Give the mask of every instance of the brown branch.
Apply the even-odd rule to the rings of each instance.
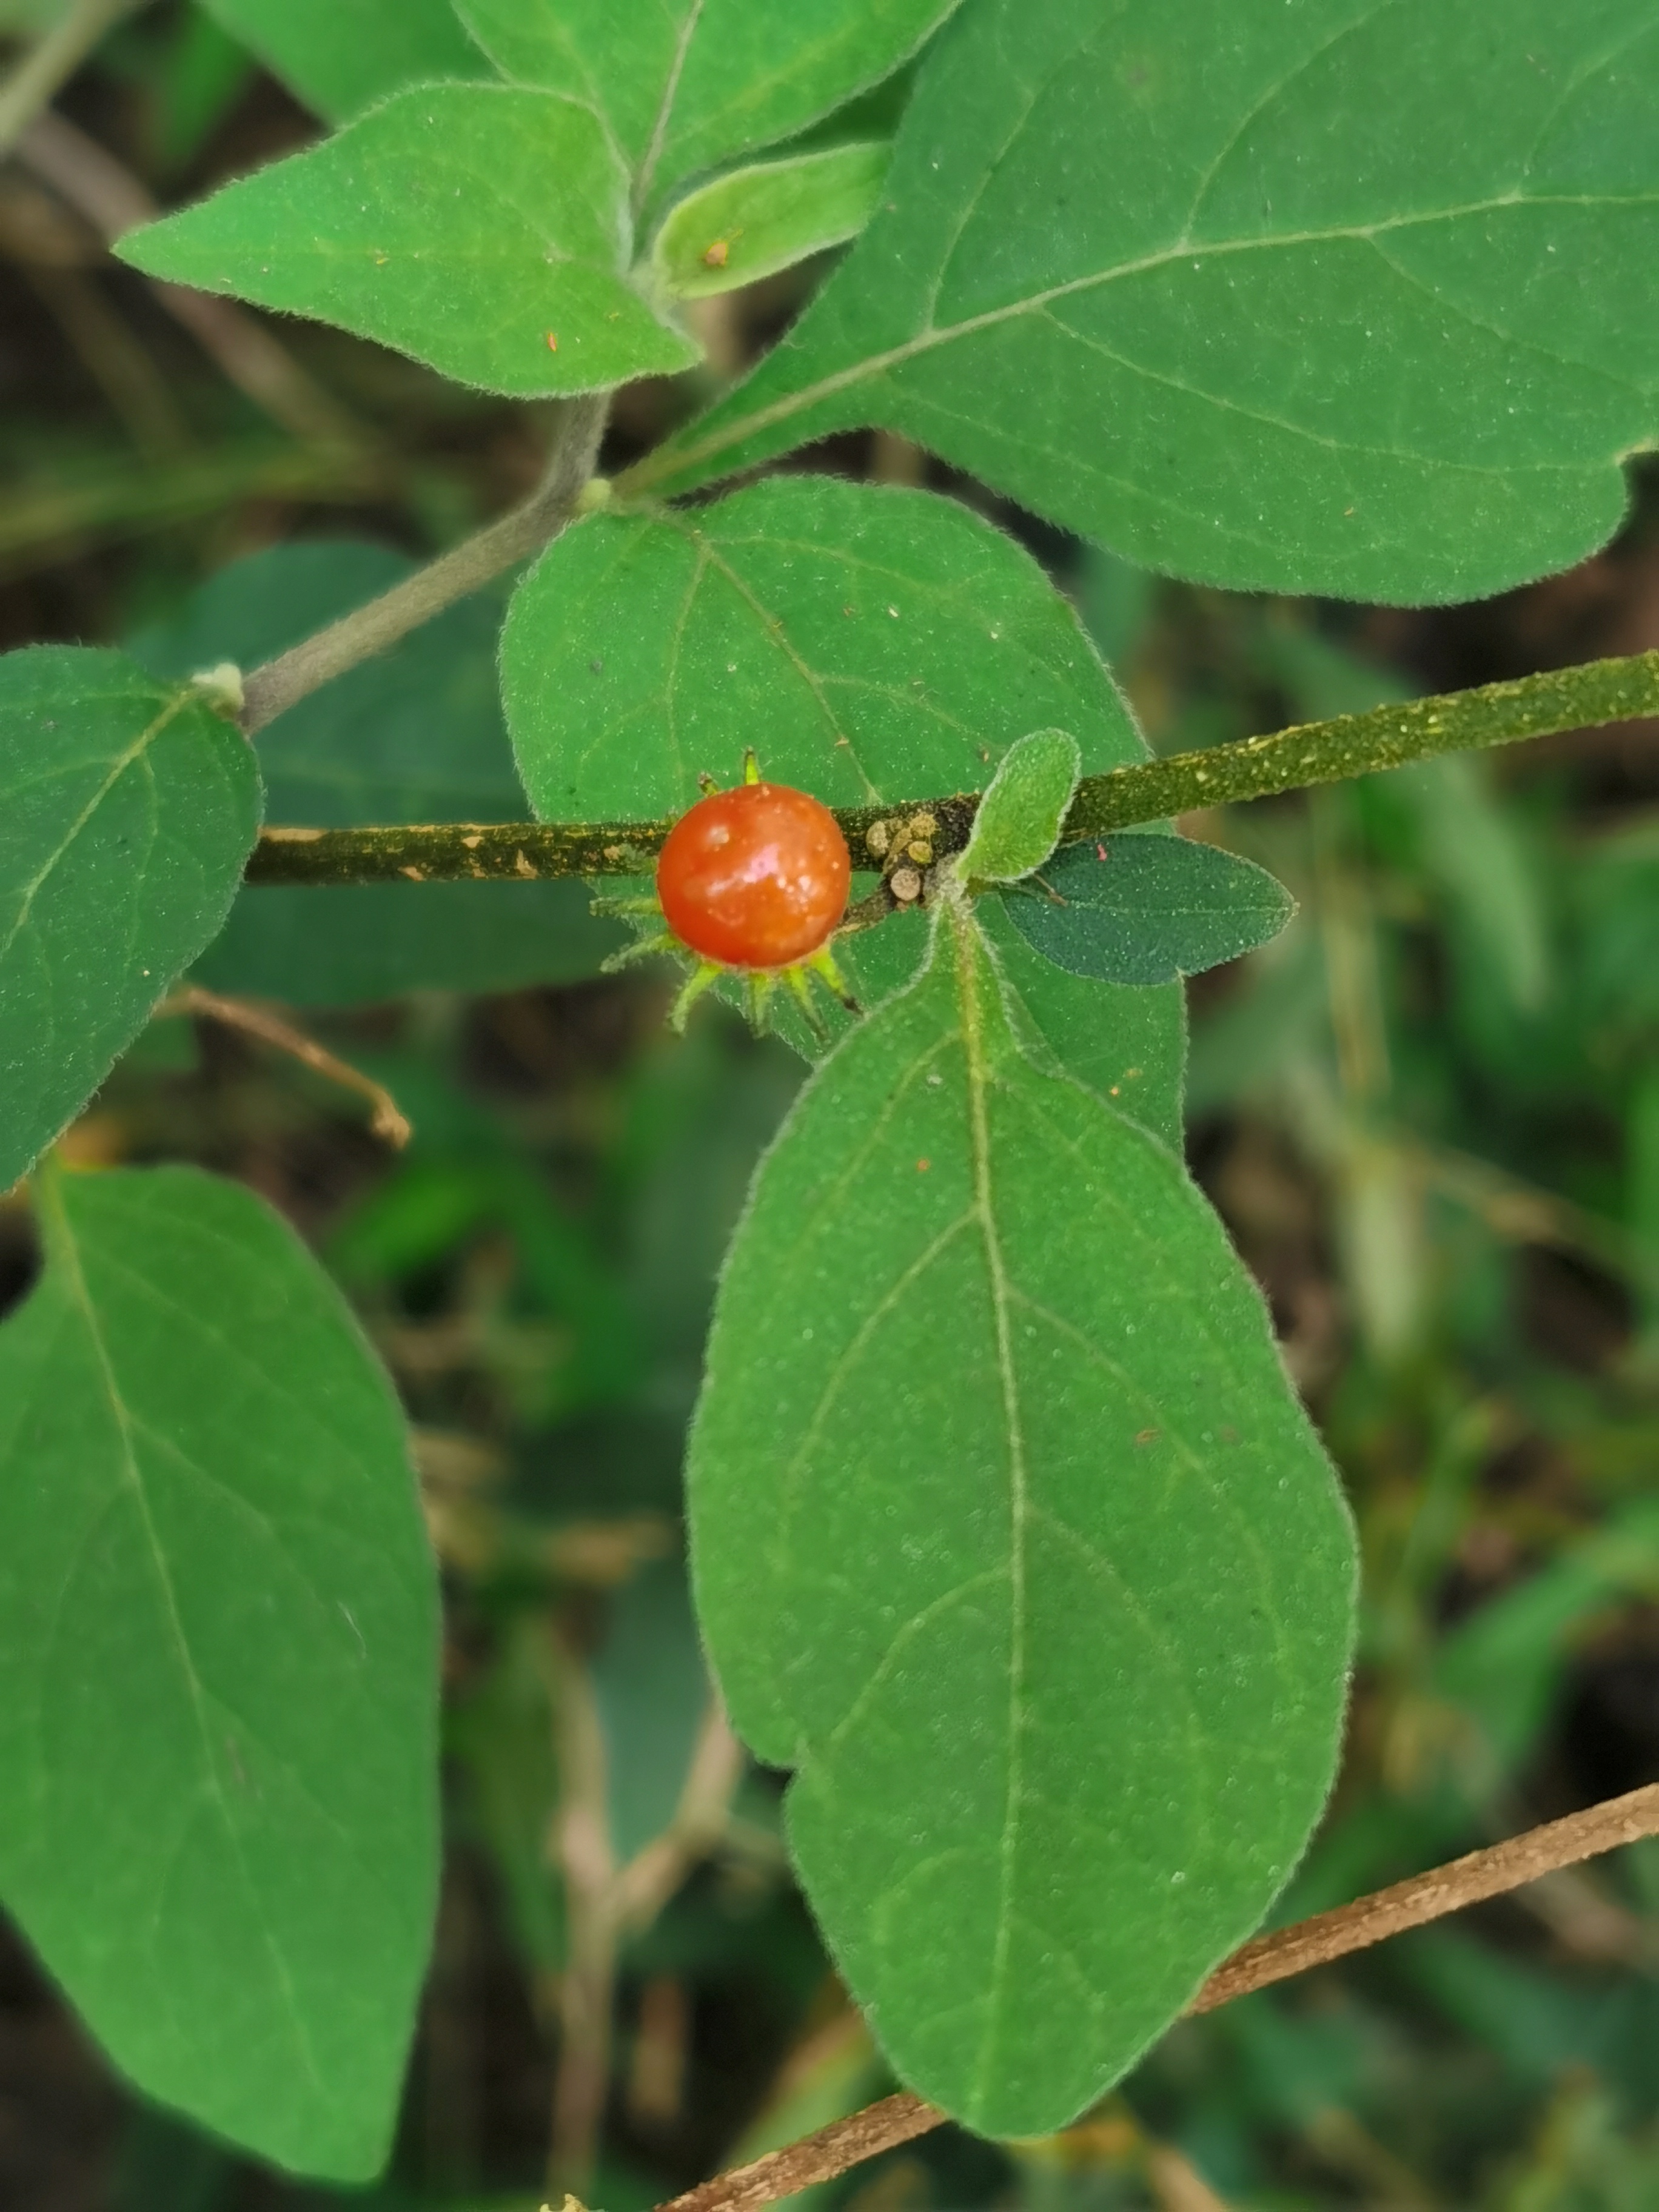
[[[840,2174],[945,2123],[945,2114],[909,2093],[899,2093],[876,2102],[750,2164],[718,2176],[658,2209],[658,2212],[752,2212]]]
[[[1558,1869],[1659,1832],[1659,1783],[1547,1824],[1336,1909],[1255,1939],[1246,1944],[1211,1976],[1188,2009],[1197,2014],[1479,1902],[1504,1893]]]
[[[156,1010],[157,1018],[189,1014],[210,1018],[255,1037],[295,1059],[333,1083],[366,1097],[372,1108],[370,1124],[374,1133],[398,1150],[407,1145],[413,1133],[411,1125],[387,1088],[269,1010],[245,1000],[225,997],[197,986],[185,986],[169,996]]]
[[[1525,1884],[1558,1869],[1659,1832],[1659,1783],[1527,1832],[1523,1835],[1248,1942],[1209,1978],[1187,2009],[1197,2014]],[[658,2212],[750,2212],[828,2180],[944,2123],[947,2116],[913,2094],[901,2092],[741,2167],[720,2175],[659,2207]]]
[[[1397,705],[1119,769],[1083,780],[1066,819],[1062,836],[1073,842],[1170,818],[1195,808],[1259,798],[1398,767],[1449,751],[1490,747],[1557,732],[1659,714],[1659,652],[1649,652]],[[320,884],[546,878],[646,872],[672,825],[663,820],[589,823],[386,825],[342,830],[285,829],[264,832],[246,871],[252,883]],[[965,844],[978,798],[960,794],[836,811],[856,855],[875,821],[926,809],[938,818],[937,849],[948,854]]]

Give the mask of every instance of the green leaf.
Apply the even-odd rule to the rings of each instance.
[[[635,206],[666,193],[674,184],[744,151],[790,137],[895,71],[951,12],[958,0],[661,0],[649,8],[617,9],[613,0],[455,0],[459,15],[507,77],[586,100],[604,119],[634,175]]]
[[[1029,554],[963,507],[932,494],[799,477],[773,479],[694,513],[594,517],[562,534],[518,589],[502,638],[502,692],[521,774],[538,816],[550,820],[659,817],[695,802],[700,771],[730,784],[752,745],[766,774],[839,805],[977,788],[1014,738],[1048,724],[1073,731],[1090,772],[1146,757],[1130,714],[1069,607]]]
[[[1044,2134],[1091,2103],[1176,2016],[1207,1970],[1255,1925],[1301,1850],[1332,1778],[1352,1635],[1353,1537],[1333,1474],[1283,1371],[1260,1299],[1176,1157],[1078,1085],[1040,1072],[1018,1048],[986,949],[962,901],[946,895],[923,977],[856,1028],[806,1086],[761,1170],[722,1280],[687,1474],[700,1617],[733,1722],[762,1759],[794,1766],[788,1831],[809,1894],[847,1979],[902,2078],[984,2133]]]
[[[698,349],[658,318],[629,282],[624,174],[598,119],[583,106],[543,93],[503,87],[446,85],[401,92],[317,148],[272,165],[119,241],[119,256],[150,275],[321,319],[397,349],[462,382],[522,398],[588,392],[693,365]]]
[[[1214,847],[1176,836],[1130,832],[1066,846],[1044,867],[1037,881],[1005,893],[1006,912],[1021,935],[1046,958],[1072,973],[1127,985],[1159,985],[1233,959],[1276,937],[1296,910],[1296,901],[1267,870]]]
[[[430,1931],[436,1879],[436,1593],[394,1396],[342,1300],[290,1231],[248,1192],[187,1169],[50,1177],[40,1192],[47,1251],[44,1277],[0,1336],[0,1893],[112,2057],[142,2089],[276,2163],[342,2180],[367,2180],[386,2157]]]
[[[44,646],[0,659],[0,1190],[10,1186],[84,1103],[171,984],[222,927],[257,830],[260,802],[258,775],[246,740],[187,686],[157,682],[117,652]]]
[[[1009,922],[1002,899],[985,899],[976,907],[976,921],[998,958],[1004,990],[1023,1021],[1022,1042],[1044,1066],[1051,1060],[1178,1152],[1182,1143],[1186,1030],[1184,995],[1178,983],[1140,989],[1071,975],[1035,951]],[[836,957],[861,1006],[871,1009],[911,983],[927,956],[927,918],[914,908],[836,943]],[[799,1024],[789,1024],[787,1006],[779,1030],[804,1057],[815,1061],[823,1056],[823,1045]],[[825,1003],[823,1012],[832,1036],[837,1037],[851,1024],[835,1006]]]
[[[1021,1034],[1022,1045],[1039,1062],[1046,1050],[1060,1068],[1180,1153],[1183,1141],[1187,1023],[1184,992],[1178,981],[1143,989],[1069,974],[1035,951],[1008,921],[1006,900],[988,897],[976,906],[976,921],[998,959],[1005,994],[1029,1026]]]
[[[888,425],[1046,515],[1150,567],[1224,586],[1413,602],[1475,597],[1571,564],[1613,533],[1626,504],[1619,463],[1659,431],[1659,295],[1645,278],[1659,252],[1659,47],[1646,0],[1184,0],[1155,11],[1082,0],[975,0],[930,52],[901,131],[880,212],[799,325],[748,382],[638,472],[654,492],[684,490],[844,427]]]
[[[1023,737],[1009,750],[980,802],[968,845],[957,863],[963,879],[1013,883],[1040,867],[1054,851],[1082,771],[1077,741],[1063,730],[1044,730]]]
[[[307,1006],[341,1006],[392,998],[416,989],[499,991],[591,977],[623,935],[589,913],[588,894],[574,881],[332,887],[248,887],[239,895],[225,928],[191,971],[207,988]],[[305,699],[259,734],[269,821],[280,825],[521,818],[525,801],[501,714],[495,662],[501,595],[488,592],[454,608]],[[174,619],[132,638],[129,650],[146,666],[167,675],[230,659],[247,668],[275,655],[403,580],[416,564],[385,546],[346,538],[283,544],[232,563],[204,584]]]
[[[331,123],[342,122],[373,102],[416,82],[439,78],[477,78],[489,76],[488,66],[466,37],[447,0],[202,0],[210,14],[250,50],[308,106]]]
[[[673,206],[653,241],[651,260],[655,283],[669,297],[707,297],[750,283],[859,234],[875,209],[891,153],[890,143],[859,143],[748,167],[721,176]]]

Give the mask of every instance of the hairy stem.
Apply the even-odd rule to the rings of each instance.
[[[547,474],[530,499],[386,593],[251,672],[245,680],[241,726],[250,737],[311,693],[356,665],[397,644],[403,637],[544,547],[570,521],[592,472],[607,411],[608,394],[592,394],[562,402]]]
[[[1659,714],[1659,651],[1586,664],[1287,729],[1200,752],[1178,755],[1085,782],[1065,826],[1066,838],[1079,838],[1217,804],[1247,800],[1391,769],[1452,751],[1484,749],[1567,731]]]
[[[1082,781],[1062,833],[1071,842],[1162,820],[1199,807],[1254,799],[1397,767],[1445,752],[1499,745],[1551,733],[1659,714],[1659,652],[1649,652],[1382,708],[1124,768]],[[246,871],[252,884],[335,884],[635,874],[647,870],[672,825],[664,820],[629,823],[391,825],[346,830],[278,829],[264,832]],[[941,854],[964,845],[978,798],[969,794],[837,810],[837,818],[857,855],[873,821],[926,808],[938,817]],[[250,695],[261,677],[284,665],[279,661],[249,678]]]
[[[1188,2008],[1193,2014],[1206,2012],[1243,1996],[1630,1842],[1659,1832],[1659,1784],[1651,1784],[1404,1881],[1357,1901],[1249,1942],[1212,1974]],[[674,2199],[658,2212],[752,2212],[823,2182],[945,2123],[945,2114],[912,2094],[901,2092],[739,2168],[722,2174]]]
[[[137,4],[137,0],[76,0],[64,15],[29,49],[0,88],[0,156],[9,155],[35,117],[44,110],[109,28]]]

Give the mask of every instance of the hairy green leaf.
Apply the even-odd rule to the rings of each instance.
[[[447,0],[203,0],[210,13],[250,50],[310,108],[330,122],[341,122],[380,98],[420,81],[488,76],[488,66],[465,34]]]
[[[463,382],[522,398],[581,392],[691,366],[698,349],[659,319],[628,281],[629,238],[623,172],[595,115],[576,101],[518,88],[448,84],[401,92],[323,143],[228,185],[203,203],[127,235],[117,251],[145,273],[327,321],[398,349]]]
[[[602,116],[635,177],[635,204],[642,206],[690,176],[749,149],[788,137],[894,72],[952,11],[958,0],[656,0],[648,7],[618,9],[612,0],[456,0],[458,12],[487,53],[509,78],[583,100]]]
[[[1180,1153],[1183,1140],[1187,1024],[1184,991],[1178,982],[1142,989],[1069,974],[1035,951],[1009,922],[1003,898],[981,899],[975,909],[976,921],[997,959],[1010,1012],[1023,1017],[1021,1044],[1042,1065],[1046,1052],[1060,1067]]]
[[[43,1278],[0,1338],[0,1894],[114,2059],[143,2090],[278,2163],[345,2181],[368,2179],[386,2154],[431,1926],[436,1875],[435,1584],[394,1396],[338,1294],[290,1231],[249,1193],[190,1169],[49,1177],[41,1192],[47,1260]]]
[[[1023,737],[1008,751],[983,795],[959,864],[963,878],[1009,883],[1029,875],[1052,854],[1082,771],[1077,741],[1063,730],[1043,730]]]
[[[317,1006],[389,999],[414,990],[501,991],[588,977],[623,939],[618,927],[595,919],[577,882],[245,888],[223,928],[191,972],[210,988]],[[501,597],[492,592],[463,603],[300,702],[261,733],[257,742],[265,781],[267,820],[280,826],[520,818],[525,801],[501,714],[495,661]],[[415,564],[385,546],[344,538],[284,544],[229,564],[197,591],[176,618],[134,637],[129,649],[145,666],[167,675],[230,659],[246,668],[275,655],[403,580]]]
[[[653,242],[651,264],[654,283],[670,297],[707,297],[744,286],[857,234],[876,207],[891,149],[887,143],[855,143],[729,172],[674,205]]]
[[[1114,0],[977,0],[950,27],[922,70],[876,219],[798,328],[747,383],[639,473],[655,489],[684,489],[844,426],[888,424],[1057,520],[1149,566],[1222,585],[1411,601],[1473,597],[1569,564],[1611,535],[1624,508],[1620,460],[1659,431],[1659,296],[1645,277],[1659,251],[1659,36],[1647,0],[1177,0],[1154,10]]]
[[[1000,897],[978,903],[975,920],[998,961],[1000,979],[1024,1048],[1042,1066],[1056,1065],[1178,1151],[1182,1142],[1186,1030],[1184,996],[1178,983],[1142,990],[1072,975],[1036,953],[1010,924]],[[872,1009],[913,982],[927,956],[928,919],[914,907],[836,943],[836,957],[861,1006]],[[790,1018],[787,1005],[776,1024],[788,1042],[811,1061],[823,1059],[825,1043]],[[826,999],[820,1001],[830,1039],[837,1042],[854,1020]]]
[[[1028,554],[957,504],[930,494],[798,477],[769,481],[702,510],[587,520],[556,540],[518,590],[502,639],[502,690],[521,774],[538,815],[547,820],[661,816],[696,801],[700,772],[731,783],[751,745],[765,774],[839,804],[979,787],[1014,738],[1050,723],[1074,732],[1089,772],[1145,757],[1128,710],[1064,600]]]
[[[0,1190],[10,1186],[81,1107],[176,977],[222,926],[258,828],[261,793],[252,752],[240,734],[188,686],[158,682],[117,652],[41,646],[0,659]]]
[[[1352,1534],[1331,1471],[1282,1370],[1260,1300],[1176,1157],[1078,1084],[1041,1072],[1018,1048],[985,946],[960,896],[946,895],[923,976],[857,1027],[808,1084],[760,1173],[721,1284],[688,1473],[699,1611],[732,1720],[763,1759],[795,1767],[788,1820],[796,1860],[845,1976],[901,2076],[969,2125],[994,2135],[1050,2131],[1097,2098],[1180,2010],[1207,1970],[1256,1923],[1301,1851],[1333,1772],[1352,1632]]]
[[[1267,871],[1217,848],[1181,837],[1131,832],[1066,846],[1042,868],[1036,882],[1017,885],[1004,895],[1006,911],[1020,934],[1044,957],[1075,975],[1136,986],[1164,983],[1238,957],[1277,936],[1295,911],[1296,901]]]

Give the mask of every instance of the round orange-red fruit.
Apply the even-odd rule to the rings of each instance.
[[[850,856],[844,836],[830,810],[806,792],[758,781],[707,795],[675,823],[659,854],[656,878],[658,896],[667,926],[688,948],[723,966],[763,970],[783,968],[812,955],[824,946],[844,913],[851,877]]]

